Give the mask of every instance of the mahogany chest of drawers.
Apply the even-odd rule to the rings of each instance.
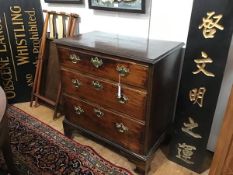
[[[137,170],[144,174],[148,171],[153,152],[157,149],[171,125],[174,114],[181,69],[182,61],[182,49],[183,43],[151,40],[121,36],[99,32],[91,32],[74,37],[56,40],[60,64],[62,87],[62,95],[64,103],[65,118],[63,124],[65,133],[68,137],[72,136],[73,131],[78,131],[110,146],[123,154],[136,164]]]

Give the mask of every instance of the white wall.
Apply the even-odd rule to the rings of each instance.
[[[151,17],[150,32],[150,38],[165,40],[181,41],[186,42],[188,34],[188,31],[190,19],[192,8],[193,0],[153,0],[152,5]]]
[[[207,147],[208,150],[214,151],[215,149],[216,143],[222,124],[228,101],[230,94],[231,89],[233,82],[233,37],[232,39],[230,48],[226,65],[222,82],[217,104],[213,121],[210,135]]]
[[[85,0],[84,5],[76,4],[68,5],[70,4],[63,4],[45,3],[44,0],[41,0],[42,8],[49,10],[54,10],[59,12],[78,13],[81,19],[80,26],[80,33],[84,33],[95,30],[125,35],[132,36],[136,36],[145,38],[149,38],[165,40],[173,40],[186,42],[193,0],[146,0],[146,14],[139,14],[118,12],[114,12],[99,10],[95,10],[89,9],[88,4],[88,0]]]

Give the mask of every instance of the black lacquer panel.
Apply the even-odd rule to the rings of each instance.
[[[201,172],[204,168],[206,148],[210,132],[212,122],[217,102],[222,80],[231,40],[233,27],[233,1],[229,0],[207,0],[203,1],[198,0],[194,1],[188,37],[184,60],[181,82],[178,99],[175,121],[175,128],[171,145],[171,154],[170,159],[196,172]]]
[[[29,101],[30,99],[33,82],[33,78],[35,73],[35,67],[37,58],[39,51],[40,40],[42,32],[43,24],[43,18],[41,6],[40,1],[38,0],[29,1],[25,0],[0,0],[1,7],[0,14],[0,85],[2,86],[6,93],[9,103],[22,102]]]

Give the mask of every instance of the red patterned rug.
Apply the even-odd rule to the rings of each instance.
[[[21,175],[133,175],[129,171],[123,168],[117,166],[111,163],[103,158],[99,155],[90,147],[82,145],[66,137],[62,134],[35,118],[24,112],[16,107],[10,106],[7,111],[9,118],[9,126],[10,130],[11,146],[17,168]],[[0,167],[4,167],[2,158],[0,158]]]

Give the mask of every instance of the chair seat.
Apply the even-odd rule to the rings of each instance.
[[[7,119],[6,110],[7,103],[5,94],[2,88],[0,86],[0,147],[3,154],[3,156],[5,160],[8,170],[11,174],[12,175],[16,175],[18,174],[13,161],[13,157],[10,145],[9,131],[8,127],[8,123]]]

